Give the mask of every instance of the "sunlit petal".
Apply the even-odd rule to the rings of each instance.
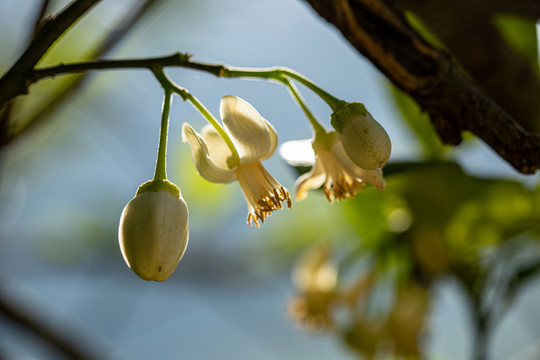
[[[295,140],[284,142],[280,147],[279,155],[290,165],[296,167],[298,166],[309,167],[313,166],[315,162],[315,156],[314,151],[312,147],[312,139],[306,139],[302,140]]]
[[[383,173],[382,168],[377,169],[373,170],[367,170],[359,168],[356,168],[356,174],[366,182],[370,184],[374,187],[379,190],[384,190],[386,183],[383,177]]]
[[[332,153],[353,173],[364,181],[370,184],[376,188],[383,191],[386,183],[383,177],[382,167],[378,169],[372,170],[366,170],[359,167],[354,164],[350,159],[344,150],[341,142],[336,142],[332,147]]]
[[[267,127],[270,137],[270,147],[268,151],[268,152],[269,153],[260,160],[264,160],[272,156],[276,150],[278,145],[278,136],[277,132],[271,123],[269,122],[265,119],[263,119]]]
[[[227,160],[232,154],[229,148],[223,139],[218,133],[212,125],[208,124],[201,130],[201,135],[205,142],[211,159],[217,166],[223,169],[228,169]]]
[[[223,123],[228,132],[237,146],[241,159],[241,163],[245,164],[262,159],[268,156],[272,145],[272,139],[265,121],[257,111],[249,103],[244,100],[234,96],[224,96],[221,101],[220,112]]]
[[[204,139],[188,124],[184,122],[183,129],[183,141],[189,143],[193,161],[200,175],[208,181],[216,183],[228,183],[234,181],[236,177],[234,169],[228,170],[218,167],[212,160],[209,155],[208,147]]]
[[[297,200],[303,200],[307,195],[307,191],[312,189],[316,189],[322,186],[326,179],[326,175],[322,166],[320,162],[317,162],[310,172],[304,174],[297,179],[295,183],[295,194]]]

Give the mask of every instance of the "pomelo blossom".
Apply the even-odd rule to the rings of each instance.
[[[234,96],[226,96],[221,99],[220,113],[225,131],[232,141],[240,158],[236,158],[224,139],[211,125],[206,125],[199,135],[187,122],[183,126],[183,141],[189,143],[193,160],[200,175],[208,181],[216,183],[229,183],[237,180],[245,196],[248,208],[247,222],[251,227],[254,223],[259,228],[259,220],[264,223],[265,219],[275,210],[283,208],[282,202],[286,202],[288,208],[292,206],[289,193],[263,166],[261,161],[267,159],[275,152],[278,143],[277,134],[272,125],[267,121],[246,101]]]
[[[308,190],[317,189],[323,185],[323,191],[327,199],[330,203],[344,199],[354,197],[368,183],[380,190],[384,190],[385,182],[383,178],[382,169],[368,170],[362,169],[354,163],[352,161],[345,152],[339,136],[335,131],[317,134],[312,143],[312,147],[315,154],[315,162],[310,172],[304,174],[298,178],[295,185],[296,191],[296,199],[301,200],[306,197]]]

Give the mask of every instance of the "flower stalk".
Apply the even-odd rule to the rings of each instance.
[[[290,69],[280,67],[265,69],[253,69],[229,67],[222,67],[220,74],[217,76],[222,76],[234,78],[241,77],[246,77],[273,80],[283,83],[288,86],[288,82],[283,79],[292,79],[297,81],[312,91],[328,104],[333,111],[339,110],[346,102],[333,96],[318,86],[312,81],[304,76]]]
[[[245,100],[230,95],[222,98],[220,106],[220,113],[225,131],[234,141],[236,154],[241,154],[235,166],[230,166],[229,161],[231,155],[222,135],[218,133],[214,127],[207,125],[199,133],[185,122],[183,126],[183,141],[189,143],[193,161],[200,175],[208,181],[216,183],[229,183],[237,180],[246,198],[248,209],[247,224],[259,227],[272,212],[283,208],[284,201],[289,209],[292,205],[289,193],[282,185],[271,176],[261,163],[275,152],[278,144],[278,136],[273,126],[265,119]]]
[[[283,83],[284,82],[287,86],[291,94],[298,104],[308,119],[316,135],[319,134],[323,134],[327,132],[311,112],[305,103],[305,102],[294,83],[288,79],[284,79]]]
[[[194,96],[186,89],[178,85],[165,74],[162,67],[157,67],[152,69],[153,73],[164,88],[181,96],[184,101],[189,101],[214,128],[223,139],[227,145],[232,154],[228,161],[228,164],[231,168],[237,165],[240,157],[230,137],[215,118],[198,99]]]
[[[158,152],[154,177],[154,180],[163,180],[167,179],[166,168],[166,164],[167,142],[168,138],[169,118],[170,108],[172,100],[172,93],[169,88],[165,88],[164,101],[163,99],[162,115],[160,133],[159,139]]]
[[[29,80],[30,84],[45,78],[55,77],[59,75],[85,72],[93,70],[120,69],[150,69],[158,76],[156,69],[162,73],[163,67],[181,67],[210,73],[218,77],[241,78],[250,78],[270,80],[281,82],[284,77],[297,81],[312,91],[328,104],[333,111],[339,110],[346,102],[333,96],[318,86],[311,80],[299,73],[284,67],[263,68],[255,69],[236,67],[230,67],[220,64],[211,64],[192,61],[190,54],[176,53],[168,56],[140,59],[96,60],[64,64],[36,69]],[[163,85],[163,81],[158,78]]]

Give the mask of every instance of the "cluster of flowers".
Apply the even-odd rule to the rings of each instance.
[[[273,155],[278,145],[278,136],[273,126],[265,119],[245,100],[232,96],[224,96],[221,102],[220,113],[224,129],[236,148],[236,154],[232,151],[222,136],[210,125],[206,125],[199,134],[187,122],[183,126],[183,141],[189,143],[193,160],[200,175],[208,181],[216,183],[227,183],[238,181],[245,196],[248,208],[247,224],[259,227],[271,213],[285,205],[289,208],[293,205],[289,193],[264,167],[261,162]],[[303,175],[296,182],[296,198],[300,200],[306,197],[308,190],[322,188],[329,203],[354,196],[368,183],[381,190],[386,186],[381,169],[390,156],[390,141],[386,132],[372,117],[361,103],[345,103],[342,108],[332,114],[332,124],[337,131],[317,132],[312,143],[315,156],[315,162],[310,172]],[[188,241],[188,208],[177,187],[166,180],[155,180],[142,185],[134,198],[126,206],[121,217],[119,229],[119,242],[125,261],[138,276],[146,280],[164,281],[173,273],[186,248]]]
[[[389,296],[390,302],[375,303],[377,295],[383,287],[389,287],[389,282],[374,264],[364,264],[364,271],[355,270],[346,281],[337,281],[345,276],[330,243],[317,243],[301,254],[292,270],[292,281],[297,293],[289,302],[288,313],[300,328],[314,332],[320,332],[331,330],[342,336],[352,349],[361,354],[362,359],[383,359],[421,359],[421,344],[425,333],[430,304],[429,290],[425,285],[412,279],[397,281],[393,284],[392,295]]]

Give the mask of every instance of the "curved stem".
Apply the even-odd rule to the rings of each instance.
[[[309,121],[316,135],[323,134],[327,132],[325,128],[322,126],[309,109],[305,103],[305,102],[294,83],[288,79],[284,79],[283,81],[286,85],[294,98],[305,114]]]
[[[198,99],[194,96],[186,89],[180,86],[170,79],[163,71],[163,67],[160,66],[152,68],[153,73],[164,88],[181,96],[184,101],[189,101],[203,116],[216,130],[221,137],[226,143],[232,154],[228,164],[231,168],[238,164],[240,158],[238,152],[231,139],[227,133],[215,118]]]
[[[234,78],[235,77],[249,77],[275,80],[279,82],[283,82],[282,78],[287,77],[297,81],[312,91],[328,104],[333,111],[335,111],[342,107],[345,102],[331,95],[318,86],[313,82],[304,76],[290,69],[278,67],[266,69],[249,69],[245,68],[223,67],[220,75],[222,76]]]
[[[172,91],[168,88],[164,88],[165,92],[162,110],[162,115],[160,133],[158,149],[158,152],[154,177],[154,180],[163,180],[167,179],[166,170],[166,162],[167,142],[168,136],[169,118],[170,108],[172,100]]]
[[[342,107],[346,102],[337,98],[336,98],[325,91],[310,80],[302,75],[289,69],[283,69],[282,72],[287,76],[299,82],[312,91],[316,94],[328,104],[333,111],[336,111]]]
[[[216,130],[227,145],[232,154],[230,158],[227,159],[227,165],[232,168],[238,165],[240,161],[240,157],[238,152],[234,144],[228,134],[214,117],[198,99],[184,89],[185,93],[185,98],[184,99],[189,101],[203,116]]]
[[[345,102],[333,96],[318,86],[312,81],[304,76],[290,69],[282,67],[264,68],[250,68],[230,67],[220,64],[209,64],[192,61],[189,54],[176,53],[169,56],[152,58],[138,59],[98,60],[68,64],[62,64],[50,67],[44,67],[33,71],[27,80],[28,84],[39,81],[44,78],[53,77],[57,75],[95,70],[137,68],[147,68],[152,69],[157,66],[163,67],[170,66],[182,67],[205,72],[213,74],[218,77],[241,78],[243,77],[273,80],[280,82],[283,77],[287,77],[300,83],[315,93],[330,106],[333,111],[338,110]]]

